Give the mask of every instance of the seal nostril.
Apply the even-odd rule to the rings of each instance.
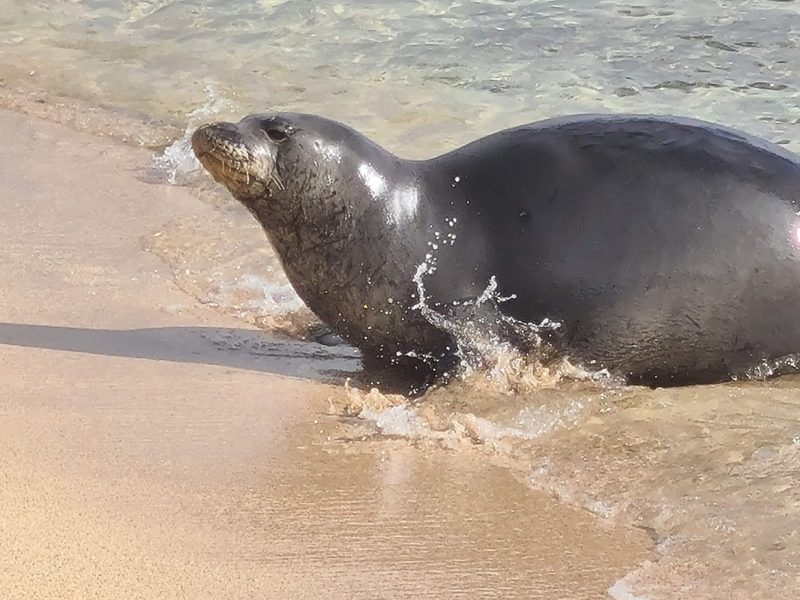
[[[270,139],[276,142],[283,142],[288,138],[288,134],[284,130],[276,128],[269,128],[266,132]]]

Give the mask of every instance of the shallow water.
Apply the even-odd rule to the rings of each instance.
[[[630,522],[652,534],[660,560],[632,573],[622,582],[644,598],[792,598],[800,584],[800,489],[795,478],[800,465],[800,398],[798,377],[787,377],[767,383],[754,382],[654,390],[631,387],[616,389],[573,384],[526,394],[505,395],[483,391],[478,400],[474,392],[457,386],[433,391],[415,403],[377,394],[349,393],[339,411],[357,416],[348,424],[350,440],[373,436],[400,436],[417,444],[438,446],[459,451],[478,451],[491,460],[514,469],[534,485],[549,490],[558,498],[584,507],[601,517]]]
[[[117,135],[141,145],[162,146],[178,139],[143,176],[190,185],[217,210],[213,219],[175,221],[144,244],[171,266],[178,284],[201,300],[248,321],[292,335],[306,334],[315,319],[299,306],[257,224],[197,171],[181,133],[207,118],[234,118],[258,110],[312,111],[348,122],[402,156],[425,158],[500,128],[561,114],[614,111],[675,114],[716,121],[800,150],[800,112],[795,65],[800,64],[800,5],[795,2],[574,2],[536,1],[340,3],[271,0],[22,2],[0,0],[0,97],[98,134]],[[341,447],[370,453],[393,438],[479,455],[510,468],[527,481],[604,517],[632,522],[652,533],[661,559],[640,567],[612,589],[616,597],[687,598],[792,598],[800,587],[800,487],[795,476],[800,468],[800,378],[662,390],[613,387],[578,381],[549,382],[543,389],[515,393],[477,378],[432,392],[418,400],[342,391],[334,412],[342,417]]]
[[[560,114],[613,111],[668,113],[712,119],[797,147],[798,93],[793,71],[800,54],[796,32],[800,26],[796,3],[761,0],[721,4],[713,1],[561,2],[554,0],[418,1],[320,3],[309,0],[153,0],[147,1],[97,0],[78,2],[0,0],[0,75],[7,86],[29,85],[61,92],[129,112],[180,123],[190,111],[203,105],[209,84],[230,100],[229,115],[280,109],[322,113],[361,128],[392,149],[412,157],[424,157],[499,128]]]

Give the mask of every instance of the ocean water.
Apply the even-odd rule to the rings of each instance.
[[[153,168],[143,176],[190,187],[215,209],[214,218],[174,222],[146,242],[146,247],[172,267],[177,284],[203,302],[282,335],[299,337],[313,330],[315,321],[292,291],[257,224],[198,169],[188,149],[186,133],[206,119],[236,119],[250,112],[286,110],[320,113],[355,126],[399,156],[426,158],[501,128],[558,115],[592,112],[664,113],[705,119],[736,127],[800,152],[800,2],[772,0],[726,1],[467,1],[319,2],[308,0],[137,0],[32,1],[0,0],[0,105],[10,105],[93,132],[154,148]],[[512,469],[520,477],[600,516],[634,524],[651,533],[659,555],[610,588],[615,598],[796,598],[800,581],[800,377],[652,391],[545,372],[530,381],[509,362],[492,373],[491,381],[481,372],[415,399],[343,388],[333,408],[342,421],[342,446],[375,448],[389,438],[476,454]]]
[[[311,0],[84,0],[80,2],[0,0],[0,76],[5,86],[31,85],[87,100],[91,104],[177,123],[186,122],[186,115],[204,104],[208,85],[230,100],[228,115],[283,109],[315,112],[350,123],[402,155],[424,157],[500,128],[558,114],[612,111],[658,112],[708,118],[795,146],[798,118],[796,72],[800,15],[795,2],[769,0],[729,1],[568,2],[525,0],[460,1],[322,2]]]

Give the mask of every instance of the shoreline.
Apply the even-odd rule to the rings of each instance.
[[[159,151],[170,145],[184,134],[182,123],[177,120],[172,121],[162,118],[152,118],[145,115],[132,113],[121,107],[110,107],[98,106],[89,100],[58,90],[52,91],[37,85],[30,85],[21,80],[15,81],[13,85],[0,78],[0,109],[34,119],[38,119],[63,126],[78,133],[84,133],[96,138],[113,140],[117,143],[135,148],[142,148]]]
[[[537,597],[603,598],[614,583],[652,556],[652,540],[627,525],[613,526],[517,481],[508,470],[475,461],[473,456],[397,443],[388,454],[357,449],[336,441],[337,419],[327,415],[328,398],[343,389],[319,382],[328,366],[209,306],[204,306],[176,286],[170,268],[143,249],[143,239],[173,219],[209,215],[215,210],[183,188],[143,182],[135,175],[147,166],[149,152],[83,133],[28,115],[1,110],[0,128],[9,133],[0,151],[0,179],[4,265],[0,325],[0,481],[5,501],[0,506],[0,545],[9,549],[0,574],[0,595],[6,598],[63,597],[160,597],[374,597],[377,589],[383,597]],[[342,369],[354,369],[353,360],[333,353],[330,358]]]

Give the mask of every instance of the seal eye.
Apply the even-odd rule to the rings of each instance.
[[[270,139],[276,142],[281,142],[285,141],[288,137],[288,133],[281,129],[273,127],[265,131]]]

